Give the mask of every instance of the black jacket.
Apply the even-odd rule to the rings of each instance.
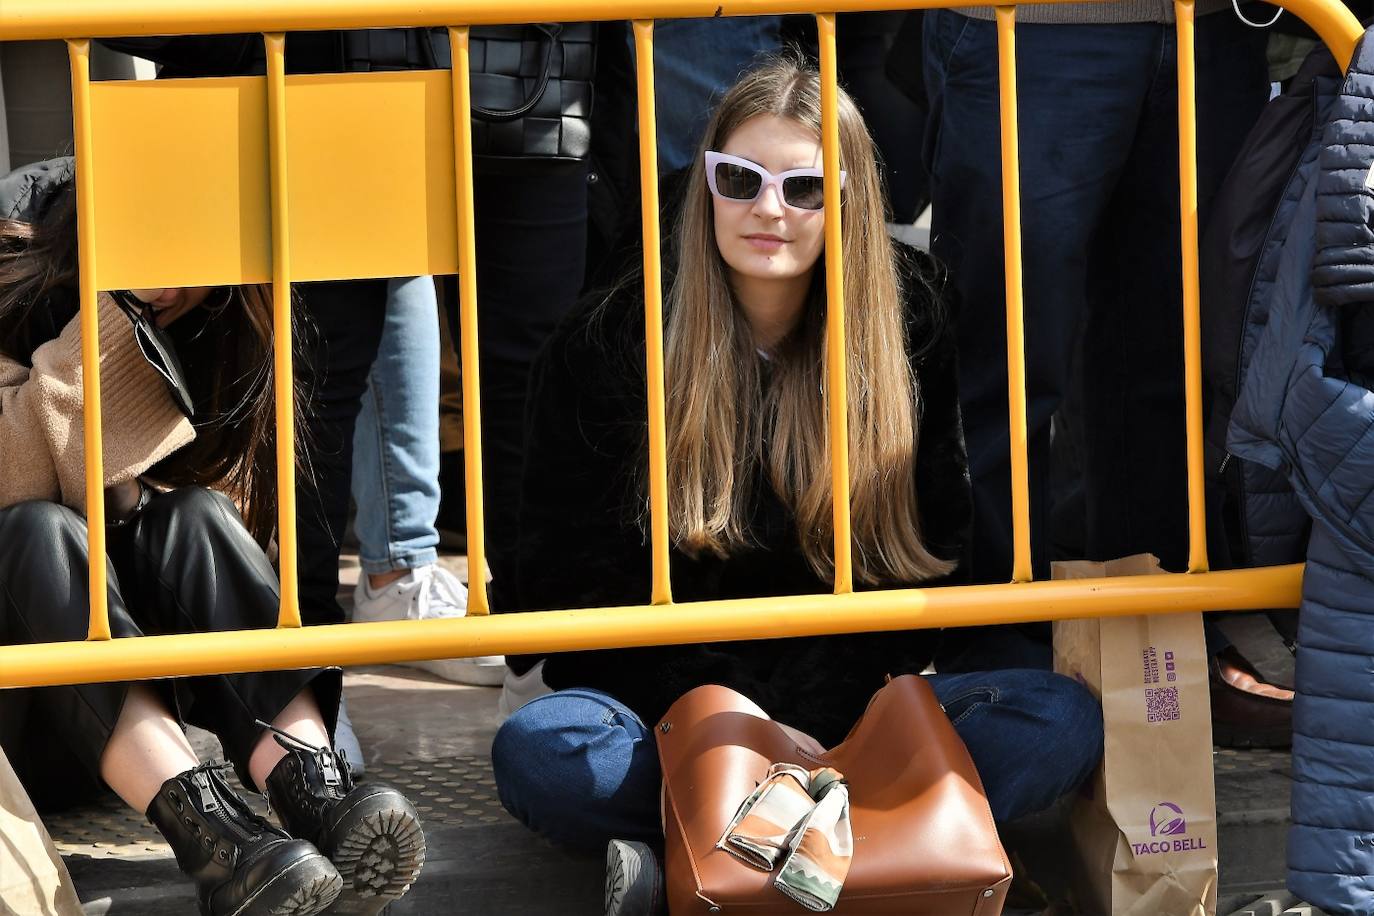
[[[646,512],[638,486],[647,426],[642,285],[631,282],[611,293],[588,297],[556,330],[533,367],[526,419],[526,448],[513,609],[525,610],[649,604],[651,562],[647,536],[638,520]],[[780,721],[804,729],[828,744],[841,740],[885,675],[920,671],[931,658],[936,633],[906,632],[564,653],[548,657],[543,676],[552,688],[593,687],[616,696],[652,724],[680,694],[704,683],[723,683],[753,698]],[[972,503],[957,395],[953,325],[920,283],[907,282],[908,341],[923,400],[916,482],[924,535],[928,548],[945,559],[960,559],[967,541]],[[759,545],[723,560],[672,552],[671,568],[675,602],[829,592],[833,586],[817,577],[804,559],[791,515],[761,478],[751,528]],[[927,255],[902,247],[904,274],[935,273]],[[532,659],[512,659],[517,670],[527,669]]]

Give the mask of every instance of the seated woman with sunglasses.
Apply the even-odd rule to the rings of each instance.
[[[83,802],[107,786],[154,823],[197,888],[200,911],[207,916],[307,916],[320,912],[374,915],[405,892],[423,863],[425,843],[414,807],[395,789],[374,783],[355,787],[346,761],[329,748],[342,686],[338,668],[5,690],[0,707],[0,744],[41,811]],[[272,535],[276,504],[271,299],[264,287],[165,289],[102,294],[99,303],[109,625],[115,637],[274,627],[280,602],[277,578],[262,547]],[[83,640],[88,622],[81,343],[71,160],[53,160],[0,179],[0,644]],[[201,764],[181,728],[188,721],[215,733],[244,787],[265,792],[283,830],[256,816],[220,773],[227,765]]]
[[[708,126],[675,235],[665,305],[668,503],[673,599],[686,601],[831,592],[833,585],[831,472],[826,430],[824,224],[819,82],[816,72],[782,60],[750,72],[724,97]],[[922,672],[939,634],[919,631],[570,653],[514,660],[507,693],[540,681],[554,690],[522,705],[496,734],[492,755],[500,797],[511,814],[559,844],[593,850],[613,838],[652,840],[660,835],[659,764],[650,727],[680,695],[704,683],[725,684],[748,696],[805,740],[829,746],[842,740],[886,675]],[[839,113],[846,308],[853,561],[856,584],[869,589],[955,583],[970,519],[970,491],[958,409],[952,329],[938,293],[939,273],[926,255],[889,240],[872,140],[856,107],[841,91]],[[590,300],[558,330],[538,362],[531,389],[520,532],[520,610],[650,603],[643,283],[628,281]],[[1085,688],[1051,672],[1006,670],[929,678],[982,775],[995,818],[1004,822],[1045,808],[1081,783],[1098,760],[1102,739],[1101,711]]]

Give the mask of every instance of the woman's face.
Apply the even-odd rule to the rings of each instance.
[[[731,274],[756,280],[790,280],[810,273],[823,250],[824,210],[803,210],[785,205],[776,187],[765,187],[753,201],[738,201],[712,196],[715,234],[720,253]],[[806,127],[794,121],[763,114],[744,123],[732,133],[718,151],[756,163],[774,175],[793,169],[822,167],[822,149],[818,138]]]
[[[141,301],[151,306],[154,311],[154,321],[160,327],[164,327],[203,303],[211,291],[211,287],[191,287],[185,288],[140,289],[129,290],[131,294]]]

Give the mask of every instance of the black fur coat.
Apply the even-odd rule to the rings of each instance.
[[[505,611],[649,604],[652,559],[641,519],[648,513],[638,487],[647,426],[642,285],[628,282],[609,295],[590,296],[558,328],[534,364],[529,394],[516,578],[505,593]],[[700,684],[723,683],[751,697],[778,720],[811,733],[828,746],[841,741],[887,674],[919,672],[933,656],[935,632],[916,631],[565,653],[548,657],[543,677],[552,688],[589,687],[604,690],[627,704],[649,725],[657,721],[676,698]],[[936,270],[926,254],[901,247],[909,349],[922,397],[916,483],[924,538],[929,550],[945,559],[962,558],[971,518],[971,496],[957,395],[956,357],[952,321],[916,276],[936,277]],[[832,586],[815,575],[804,558],[791,516],[760,475],[752,528],[758,545],[724,559],[671,554],[673,600],[684,601],[831,592]],[[511,658],[516,671],[527,670],[534,658]],[[953,584],[959,571],[936,584]]]

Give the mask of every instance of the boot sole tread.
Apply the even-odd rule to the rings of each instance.
[[[360,800],[360,805],[388,794],[393,794],[393,800],[385,808],[362,815],[350,826],[336,847],[332,859],[343,879],[343,890],[327,913],[331,916],[372,916],[406,893],[421,871],[426,856],[426,844],[418,816],[411,805],[398,793],[381,793]]]

